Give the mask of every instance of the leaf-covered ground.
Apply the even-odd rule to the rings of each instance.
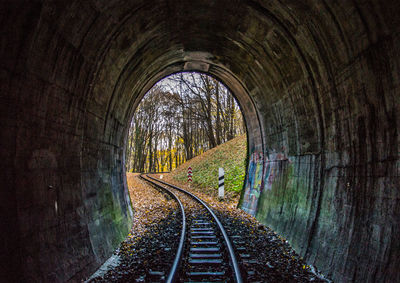
[[[241,135],[221,145],[207,151],[201,155],[190,160],[180,166],[171,172],[167,178],[170,181],[174,181],[183,184],[187,184],[187,170],[190,165],[193,171],[193,181],[191,186],[199,190],[204,191],[211,195],[217,195],[218,191],[218,167],[224,168],[225,174],[225,190],[228,198],[232,198],[238,201],[245,177],[247,146],[247,139],[246,135]]]
[[[223,202],[219,200],[217,194],[210,190],[197,187],[189,186],[187,182],[180,182],[175,180],[167,174],[155,174],[153,176],[159,179],[161,175],[163,180],[185,189],[195,194],[210,205],[221,221],[230,237],[235,236],[239,236],[244,243],[240,245],[240,249],[244,248],[244,252],[237,251],[242,265],[246,271],[244,275],[249,281],[260,282],[328,282],[320,275],[316,275],[314,267],[310,266],[294,251],[286,240],[269,228],[260,223],[258,220],[237,207],[238,200],[237,196],[225,198]]]
[[[120,258],[119,264],[110,268],[105,274],[90,280],[90,282],[164,282],[174,258],[180,231],[180,214],[177,209],[177,204],[167,196],[147,184],[139,178],[137,174],[128,173],[127,177],[130,194],[134,210],[134,222],[131,232],[116,252]],[[205,192],[201,192],[197,189],[196,194],[211,205],[214,211],[218,214],[230,237],[239,237],[242,242],[238,246],[234,243],[242,269],[245,282],[325,282],[321,278],[312,273],[312,268],[307,265],[302,258],[298,256],[285,240],[267,227],[260,224],[257,220],[241,210],[236,208],[236,199],[228,199],[220,203],[214,195]],[[196,215],[196,205],[191,204],[183,199],[189,218]],[[166,180],[166,174],[163,174],[163,179]],[[160,174],[154,176],[160,179]]]
[[[134,219],[131,231],[125,240],[121,244],[119,248],[116,252],[120,258],[120,262],[118,266],[112,268],[105,274],[98,277],[94,278],[89,282],[149,282],[155,280],[161,280],[167,275],[174,258],[174,251],[177,246],[181,222],[180,212],[177,209],[177,203],[167,195],[160,192],[147,184],[139,178],[138,174],[128,173],[127,176],[128,186],[134,212]]]

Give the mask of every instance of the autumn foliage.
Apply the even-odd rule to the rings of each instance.
[[[154,86],[145,96],[135,111],[129,132],[126,151],[126,166],[128,172],[161,172],[170,171],[186,161],[245,132],[242,115],[238,105],[231,93],[222,83],[207,75],[198,73],[179,73],[164,79]]]

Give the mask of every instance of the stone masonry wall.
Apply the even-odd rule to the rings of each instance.
[[[292,120],[293,112],[287,110],[289,104],[295,108],[297,124],[307,123],[297,113],[305,113],[311,109],[300,109],[305,105],[310,105],[299,100],[290,102],[289,94],[273,105],[267,121],[270,126],[270,135],[267,139],[268,154],[254,152],[251,156],[243,207],[247,211],[286,237],[298,252],[327,275],[338,282],[395,282],[400,280],[400,276],[396,264],[400,251],[400,245],[398,241],[400,212],[400,190],[398,144],[399,114],[399,79],[397,71],[399,67],[399,48],[397,36],[383,40],[362,54],[347,67],[337,74],[335,87],[342,97],[334,101],[329,97],[332,90],[327,87],[322,91],[322,99],[324,118],[325,148],[312,148],[309,140],[298,146],[299,140],[296,136],[296,125],[286,123]],[[296,153],[298,147],[307,148],[304,152]],[[310,131],[317,131],[317,123],[310,127]]]
[[[400,227],[399,138],[400,2],[396,0],[335,1],[193,0],[69,0],[6,0],[0,2],[1,39],[0,44],[0,184],[0,209],[2,238],[0,242],[0,276],[10,281],[45,282],[79,281],[95,270],[112,252],[128,232],[133,218],[124,177],[124,144],[132,113],[144,94],[156,81],[169,74],[181,71],[202,71],[218,77],[233,90],[243,110],[249,135],[249,167],[241,207],[285,237],[304,258],[337,282],[400,282],[398,236]]]

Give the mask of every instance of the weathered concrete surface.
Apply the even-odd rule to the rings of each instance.
[[[235,93],[243,109],[249,133],[250,164],[247,185],[242,204],[244,208],[285,236],[300,253],[336,281],[400,281],[399,263],[400,205],[399,117],[400,9],[398,1],[253,1],[148,0],[68,1],[14,0],[1,2],[0,119],[1,123],[0,142],[2,239],[0,249],[2,261],[0,275],[11,280],[52,282],[82,279],[96,269],[111,253],[128,230],[132,219],[123,171],[124,139],[133,110],[143,95],[157,80],[173,72],[193,69],[207,72],[223,80]]]

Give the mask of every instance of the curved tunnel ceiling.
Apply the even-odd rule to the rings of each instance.
[[[1,166],[4,170],[2,199],[7,199],[0,208],[6,219],[3,231],[9,231],[6,238],[2,258],[14,267],[14,274],[22,274],[31,281],[61,281],[81,279],[102,263],[129,230],[133,215],[129,204],[124,175],[124,138],[134,109],[147,90],[158,80],[172,73],[187,70],[203,71],[217,77],[234,92],[242,108],[249,134],[249,169],[242,208],[286,237],[300,254],[337,281],[397,280],[400,276],[397,269],[400,247],[395,235],[400,234],[399,213],[399,107],[400,9],[398,1],[264,1],[260,0],[232,1],[147,0],[73,1],[2,1],[1,79],[2,83],[1,112],[3,125]],[[58,201],[58,210],[54,210],[54,201]]]
[[[350,50],[359,49],[352,52],[362,52],[362,46],[352,47],[346,38],[343,29],[338,22],[342,14],[335,15],[332,9],[341,12],[347,7],[330,7],[325,3],[316,6],[292,3],[268,5],[251,1],[225,1],[200,3],[189,1],[171,2],[167,1],[134,3],[131,10],[117,1],[104,7],[97,7],[114,20],[113,25],[107,28],[101,26],[109,22],[91,21],[92,27],[87,32],[102,30],[106,31],[106,37],[100,44],[98,50],[96,76],[89,91],[88,101],[94,100],[97,106],[107,110],[106,119],[114,116],[120,125],[125,125],[132,107],[129,96],[139,96],[144,92],[141,88],[146,81],[154,81],[159,75],[193,68],[187,62],[200,62],[193,70],[207,71],[218,76],[232,77],[250,93],[260,115],[267,115],[265,109],[285,94],[288,88],[303,87],[303,82],[307,80],[306,91],[312,96],[307,100],[313,106],[311,121],[313,128],[302,126],[296,127],[298,137],[302,136],[301,130],[310,138],[309,132],[315,132],[311,142],[314,151],[324,150],[324,127],[319,90],[325,82],[333,80],[332,69],[345,63],[354,55]],[[301,147],[297,146],[292,153],[301,153]],[[103,117],[105,113],[98,113],[98,117]]]

